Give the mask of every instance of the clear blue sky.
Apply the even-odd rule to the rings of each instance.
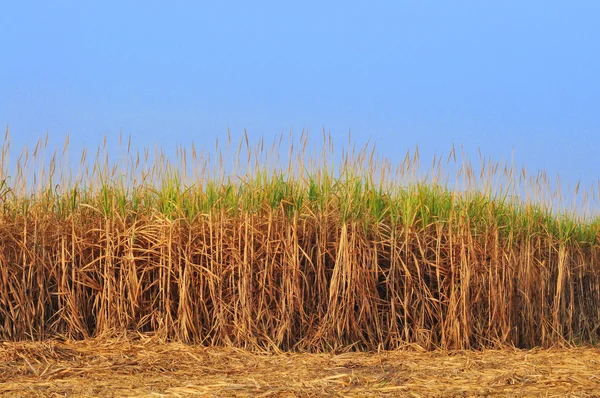
[[[358,144],[374,138],[382,155],[399,162],[407,149],[418,145],[425,156],[434,152],[446,154],[452,143],[461,144],[476,158],[478,148],[496,160],[507,159],[514,148],[515,159],[533,171],[542,168],[571,182],[581,178],[584,185],[596,185],[600,174],[600,1],[396,1],[206,2],[108,1],[4,2],[0,7],[0,125],[10,127],[13,149],[33,142],[46,131],[59,144],[69,132],[74,148],[85,143],[94,147],[103,135],[131,134],[135,146],[163,144],[167,149],[190,142],[209,147],[229,129],[237,136],[246,128],[251,139],[262,136],[270,140],[283,131],[307,129],[318,138],[322,128],[343,140],[350,129]]]

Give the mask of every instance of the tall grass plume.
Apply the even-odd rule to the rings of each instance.
[[[193,146],[178,148],[174,161],[158,149],[135,151],[128,140],[120,142],[124,156],[116,160],[109,159],[106,141],[92,156],[84,149],[75,168],[69,163],[68,142],[50,157],[46,136],[11,162],[10,138],[7,130],[0,161],[0,340],[41,339],[60,336],[77,339],[128,332],[152,333],[170,340],[271,350],[392,349],[415,345],[427,348],[460,349],[506,346],[529,347],[576,343],[597,343],[600,337],[600,223],[592,205],[587,214],[581,206],[593,202],[596,193],[575,187],[575,193],[583,198],[571,212],[543,172],[531,175],[524,169],[482,158],[478,170],[454,147],[447,156],[435,158],[430,169],[422,171],[418,150],[408,152],[397,165],[379,156],[372,144],[356,150],[351,143],[335,156],[331,137],[324,134],[321,148],[313,148],[305,133],[282,149],[282,141],[251,143],[246,135],[237,144],[229,138],[212,151],[199,151]]]

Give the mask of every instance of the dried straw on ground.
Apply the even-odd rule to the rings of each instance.
[[[15,397],[82,396],[111,397],[174,397],[197,396],[255,397],[388,396],[402,397],[459,396],[504,396],[593,397],[600,393],[600,348],[552,349],[548,350],[428,351],[412,349],[368,354],[355,352],[311,354],[307,353],[253,354],[241,349],[191,346],[180,343],[163,343],[156,339],[128,339],[4,343],[0,345],[0,395]]]

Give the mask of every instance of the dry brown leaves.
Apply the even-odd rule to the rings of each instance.
[[[540,396],[600,396],[600,348],[580,348],[522,351],[518,350],[439,352],[427,352],[414,350],[374,353],[311,354],[303,353],[260,354],[231,348],[189,346],[181,343],[164,343],[152,338],[131,339],[100,339],[81,341],[55,341],[0,344],[0,395],[16,397],[91,396],[107,397],[260,396],[280,397],[297,396]]]

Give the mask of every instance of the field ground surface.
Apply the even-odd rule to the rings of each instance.
[[[177,343],[165,343],[153,338],[92,339],[81,341],[10,342],[0,343],[0,395],[15,397],[97,396],[102,397],[146,397],[224,396],[231,397],[263,396],[268,397],[365,396],[406,396],[419,397],[440,396],[562,396],[585,397],[600,396],[600,351],[599,347],[520,350],[513,349],[478,351],[425,351],[410,347],[405,350],[372,353],[354,352],[313,354],[309,353],[254,353],[240,349],[193,346]]]

